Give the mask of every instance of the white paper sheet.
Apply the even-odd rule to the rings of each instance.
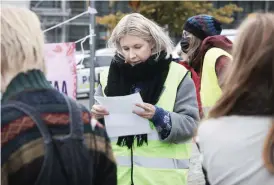
[[[135,93],[135,94],[124,96],[111,97],[107,97],[95,96],[96,101],[104,107],[109,113],[109,115],[105,116],[105,124],[107,132],[110,137],[114,137],[131,135],[146,134],[151,133],[151,128],[148,120],[137,115],[133,113],[133,110],[137,110],[144,111],[135,105],[137,103],[143,103],[142,99],[139,93]]]

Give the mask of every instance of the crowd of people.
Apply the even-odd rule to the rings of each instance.
[[[188,175],[192,168],[191,161],[193,144],[199,148],[205,183],[212,185],[255,185],[259,184],[270,185],[274,184],[274,30],[274,13],[258,13],[245,19],[237,30],[237,39],[232,43],[226,36],[221,36],[222,24],[211,15],[197,15],[189,18],[183,24],[181,44],[182,53],[188,57],[178,62],[172,59],[173,45],[171,39],[158,24],[138,13],[131,13],[122,18],[112,32],[108,42],[108,47],[115,49],[116,53],[109,67],[100,73],[100,83],[94,95],[109,97],[140,93],[144,103],[135,105],[143,111],[134,110],[133,114],[149,120],[152,132],[148,134],[109,137],[104,127],[104,117],[112,114],[105,107],[96,102],[90,111],[79,103],[54,89],[47,80],[43,52],[44,38],[40,22],[36,14],[27,9],[12,7],[1,7],[1,172],[1,184],[6,185],[79,185],[168,185],[189,185]]]

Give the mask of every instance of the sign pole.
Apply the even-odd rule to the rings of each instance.
[[[89,101],[89,105],[90,111],[95,102],[94,100],[95,82],[95,69],[94,65],[95,61],[95,14],[90,14],[90,22],[89,26],[90,40],[89,44],[90,46],[90,81],[89,79],[90,84]],[[90,0],[90,7],[95,9],[95,0]]]

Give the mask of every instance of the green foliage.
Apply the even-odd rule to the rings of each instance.
[[[110,31],[114,29],[114,28],[125,14],[119,11],[120,12],[118,12],[115,14],[111,14],[101,17],[97,16],[96,18],[96,22],[99,24],[101,24],[107,26],[107,27]]]
[[[160,1],[156,2],[146,1],[142,1],[139,12],[145,16],[153,20],[162,26],[167,24],[170,32],[170,33],[177,34],[181,33],[185,22],[189,17],[200,14],[206,14],[214,16],[218,20],[223,23],[228,24],[233,22],[234,20],[232,16],[234,12],[241,12],[243,9],[234,4],[229,4],[217,9],[214,7],[212,3],[204,1]]]
[[[142,1],[138,7],[132,7],[134,12],[138,12],[162,26],[167,25],[170,33],[172,35],[180,34],[182,32],[183,26],[185,22],[189,17],[200,14],[206,14],[214,16],[218,20],[223,23],[228,24],[233,22],[234,20],[232,16],[236,12],[241,12],[243,9],[234,4],[229,4],[217,9],[213,5],[211,2],[203,1]],[[111,32],[120,20],[125,14],[121,12],[117,12],[116,14],[111,14],[101,17],[96,18],[98,24],[106,25],[109,31]],[[116,0],[110,0],[110,7],[112,7]]]

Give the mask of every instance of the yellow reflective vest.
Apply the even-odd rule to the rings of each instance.
[[[138,148],[135,142],[133,148],[133,156],[132,160],[133,164],[133,181],[135,185],[187,185],[187,179],[189,167],[189,162],[191,155],[192,146],[191,142],[177,143],[165,143],[160,139],[157,131],[154,128],[152,133],[148,135],[148,145],[144,144]],[[164,85],[164,90],[157,104],[156,105],[163,108],[168,111],[172,112],[174,107],[178,87],[187,73],[186,68],[181,65],[171,61],[169,72]],[[118,185],[131,185],[131,150],[126,147],[121,147],[117,145],[117,138],[111,138],[113,151],[118,165]],[[102,86],[102,90],[104,90],[107,84],[108,70],[106,70],[100,73],[100,82]]]
[[[231,55],[225,51],[219,48],[210,48],[206,53],[204,58],[203,65],[201,81],[201,88],[200,93],[203,110],[204,114],[206,117],[211,107],[214,106],[217,101],[220,97],[222,93],[221,89],[219,86],[217,77],[215,69],[215,65],[217,60],[220,56],[226,56],[232,59]]]

